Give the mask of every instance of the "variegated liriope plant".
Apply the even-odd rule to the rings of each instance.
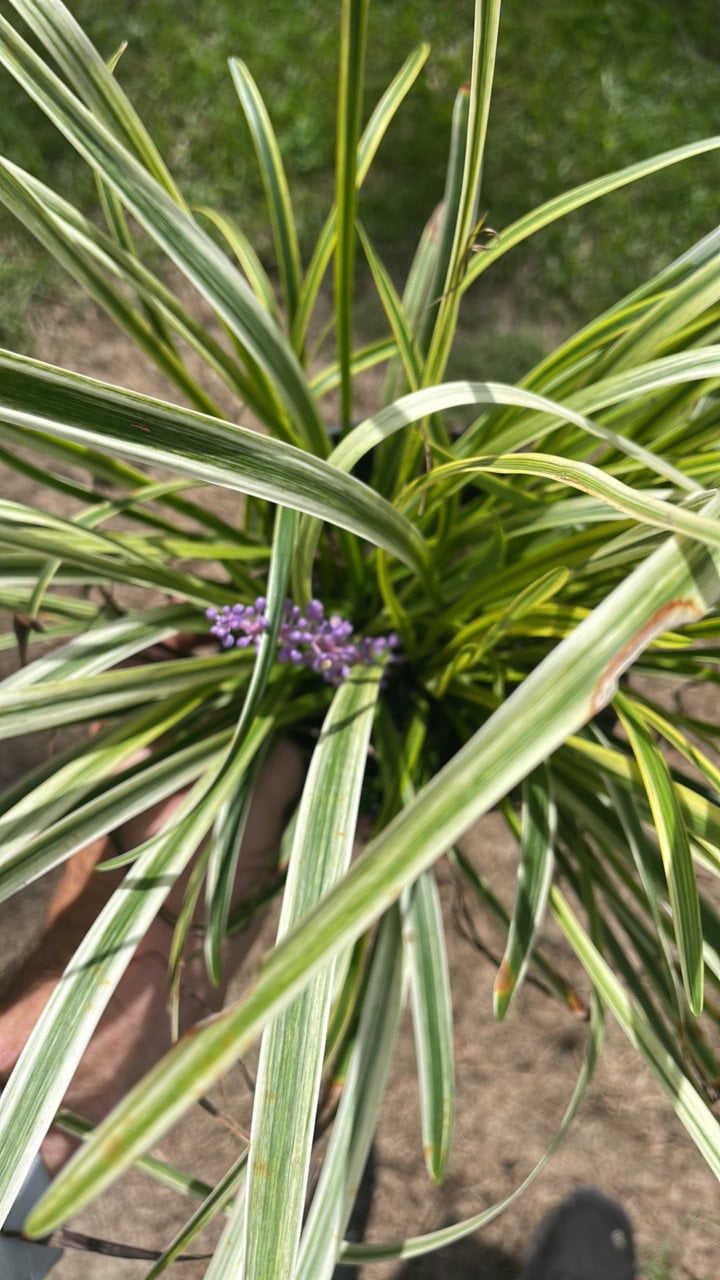
[[[567,1126],[590,1073],[607,1007],[657,1077],[707,1163],[720,1173],[720,1128],[707,1103],[720,1070],[711,1044],[720,1006],[720,918],[695,871],[720,872],[717,725],[661,707],[648,680],[634,690],[632,674],[716,682],[720,652],[720,504],[718,499],[720,231],[713,232],[531,369],[519,385],[443,380],[466,290],[517,244],[601,195],[719,147],[720,137],[688,144],[576,188],[485,238],[478,230],[479,192],[500,14],[499,0],[475,3],[472,67],[455,103],[444,201],[423,232],[401,297],[358,217],[358,194],[385,133],[429,54],[416,49],[368,115],[362,93],[368,0],[344,0],[340,19],[335,198],[309,262],[302,264],[285,174],[269,115],[247,66],[234,60],[229,68],[257,153],[272,228],[278,289],[239,227],[217,211],[189,209],[117,80],[59,0],[11,0],[49,62],[2,19],[0,61],[95,172],[104,226],[6,158],[0,161],[1,200],[176,385],[187,408],[158,401],[5,351],[0,357],[1,460],[67,498],[65,519],[7,500],[0,505],[0,602],[19,617],[30,659],[37,631],[59,643],[0,686],[2,736],[101,720],[100,734],[63,752],[3,796],[0,886],[4,899],[152,802],[193,784],[173,828],[131,855],[146,893],[112,896],[71,963],[0,1101],[0,1221],[15,1195],[83,1051],[141,935],[204,838],[206,965],[217,977],[237,842],[258,761],[279,736],[321,727],[290,841],[282,935],[247,996],[179,1043],[91,1136],[31,1215],[28,1232],[43,1236],[125,1170],[262,1035],[263,1090],[257,1090],[252,1143],[149,1274],[158,1275],[214,1213],[227,1215],[221,1246],[206,1275],[305,1280],[329,1275],[339,1253],[353,1261],[417,1255],[473,1231],[503,1206],[428,1236],[373,1249],[341,1244],[352,1192],[368,1154],[404,999],[414,1010],[425,1152],[431,1177],[441,1179],[451,1145],[454,1085],[449,987],[433,863],[447,854],[483,904],[506,922],[507,944],[495,987],[495,1015],[502,1019],[529,966],[562,999],[569,998],[534,939],[549,911],[584,967],[595,992],[587,1057],[562,1127]],[[518,840],[519,877],[515,901],[503,908],[456,846],[463,832],[493,806]],[[309,1216],[302,1217],[319,1082],[330,1061],[343,1063],[343,1096]],[[202,632],[208,609],[222,642],[216,655],[179,657],[160,667],[118,664],[179,631]],[[364,256],[387,322],[378,339],[358,348],[353,339],[353,277]],[[333,273],[332,356],[308,370],[308,339],[324,278]],[[377,822],[362,857],[347,861],[369,757]],[[371,418],[354,423],[354,380],[370,367],[384,369],[385,398]],[[156,271],[160,252],[201,297],[215,324],[203,326]],[[111,590],[119,583],[147,589],[147,607],[113,613]],[[237,526],[216,514],[212,485],[246,497]],[[237,414],[222,414],[212,396],[219,377],[237,400]],[[297,1160],[273,1158],[291,1139]],[[141,260],[138,226],[153,252]],[[251,412],[264,433],[240,425]],[[182,491],[208,485],[203,501]]]

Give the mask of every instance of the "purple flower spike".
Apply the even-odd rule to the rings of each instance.
[[[320,601],[314,599],[307,605],[306,614],[308,621],[315,623],[321,623],[324,618],[324,607]]]
[[[264,614],[266,601],[261,597],[252,605],[245,606],[238,603],[232,606],[223,606],[221,611],[210,607],[205,614],[213,624],[210,628],[210,633],[218,638],[225,649],[234,646],[242,648],[248,647],[253,642],[257,648],[261,635],[269,626]]]
[[[278,660],[300,666],[305,666],[321,675],[326,682],[336,686],[348,677],[354,664],[375,665],[398,661],[391,651],[399,646],[399,638],[395,633],[374,637],[355,637],[351,623],[335,612],[326,618],[323,603],[314,599],[309,602],[304,612],[290,600],[285,601],[278,639]],[[265,597],[258,597],[252,605],[223,606],[221,610],[210,608],[205,613],[211,622],[210,633],[217,637],[223,648],[258,646],[262,635],[268,628]]]

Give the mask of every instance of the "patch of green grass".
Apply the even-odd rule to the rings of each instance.
[[[31,245],[14,231],[9,231],[0,242],[0,346],[16,350],[25,350],[29,347],[30,338],[27,321],[28,313],[32,306],[40,301],[40,294],[53,270],[52,264],[35,252]]]
[[[716,130],[720,61],[716,0],[600,0],[506,0],[501,25],[499,63],[481,205],[496,228],[570,185]],[[287,163],[303,242],[307,249],[323,220],[332,192],[338,3],[318,0],[311,6],[291,6],[276,0],[259,2],[145,0],[122,9],[96,0],[75,0],[74,11],[106,57],[128,40],[117,71],[185,190],[196,203],[212,202],[233,213],[263,251],[270,242],[253,152],[225,63],[234,54],[247,61],[267,101]],[[532,306],[556,307],[580,318],[595,313],[711,228],[717,220],[718,159],[710,156],[661,175],[578,214],[507,258],[500,283],[522,281],[522,297]],[[470,0],[449,0],[443,5],[374,0],[370,12],[368,111],[410,49],[425,38],[433,44],[430,63],[387,138],[362,200],[362,212],[376,241],[398,271],[406,266],[422,225],[441,196],[453,95],[467,76],[473,5]],[[3,74],[1,80],[0,151],[90,204],[93,194],[89,179],[44,119]]]
[[[717,132],[717,104],[720,91],[720,40],[715,0],[695,0],[691,6],[680,0],[606,0],[595,5],[584,0],[547,0],[540,6],[513,0],[506,6],[504,40],[501,35],[494,112],[491,120],[484,202],[496,227],[561,190],[644,157]],[[589,317],[717,224],[718,157],[709,157],[671,170],[589,207],[533,242],[513,265],[528,271],[539,292],[567,302],[573,310]]]
[[[674,1280],[672,1265],[672,1243],[666,1241],[661,1244],[648,1256],[641,1262],[640,1271],[640,1280]]]
[[[548,331],[541,317],[535,313],[520,315],[514,320],[508,314],[508,300],[496,291],[486,290],[469,299],[464,323],[458,334],[450,359],[447,374],[448,379],[480,377],[484,379],[513,384],[520,380],[532,367],[540,361],[552,346],[553,333]]]

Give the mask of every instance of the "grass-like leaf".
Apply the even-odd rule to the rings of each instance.
[[[133,955],[138,942],[154,918],[178,875],[189,862],[209,827],[219,805],[244,771],[270,726],[266,720],[247,740],[246,748],[213,786],[203,778],[181,805],[172,827],[148,842],[145,849],[86,934],[34,1028],[0,1100],[0,1135],[4,1154],[3,1185],[0,1195],[0,1217],[6,1216],[90,1038]]]
[[[379,1111],[396,1041],[405,1000],[402,941],[397,910],[392,908],[383,918],[379,926],[351,1057],[325,1160],[303,1231],[294,1280],[328,1280],[341,1247],[342,1239],[373,1140]]]
[[[61,681],[46,681],[36,687],[11,690],[0,698],[0,738],[95,719],[177,694],[189,696],[202,690],[229,688],[235,683],[233,676],[237,674],[237,656],[226,653],[211,657],[197,658],[189,670],[186,660],[180,659],[154,666],[125,668],[88,677],[81,682],[72,677]]]
[[[467,269],[468,260],[473,251],[475,229],[496,56],[501,6],[501,0],[476,0],[467,126],[461,185],[446,278],[427,360],[427,382],[434,382],[443,377],[455,332],[461,295],[459,285]]]
[[[428,1171],[435,1182],[442,1182],[451,1148],[455,1106],[452,1000],[442,912],[434,873],[430,869],[416,881],[403,900],[403,929],[410,976],[413,1015],[419,1075],[423,1150]]]
[[[2,840],[1,864],[6,865],[48,825],[69,811],[74,804],[80,804],[117,769],[172,728],[198,705],[198,693],[185,691],[176,698],[170,698],[128,715],[121,723],[105,728],[79,747],[75,746],[39,766],[18,784],[3,793],[3,816],[0,825]]]
[[[668,1097],[676,1113],[716,1176],[720,1178],[720,1124],[672,1057],[661,1044],[639,1006],[628,997],[605,960],[579,923],[559,889],[555,885],[551,892],[551,906],[556,920],[595,984],[601,997],[608,1005],[628,1039],[640,1052]]]
[[[357,217],[360,190],[379,146],[428,54],[422,46],[402,66],[361,131],[368,0],[342,0],[334,199],[304,277],[288,183],[270,115],[244,62],[230,63],[264,182],[280,279],[279,294],[242,229],[222,212],[190,210],[113,74],[122,49],[106,64],[60,0],[10,0],[33,35],[31,44],[0,16],[0,62],[92,170],[106,227],[8,160],[0,160],[0,200],[179,389],[187,410],[0,352],[0,462],[49,501],[0,503],[0,605],[15,610],[14,633],[0,641],[26,664],[40,635],[61,646],[0,684],[0,736],[105,718],[111,722],[6,788],[1,799],[0,898],[59,864],[84,843],[181,788],[193,788],[161,836],[102,863],[97,873],[126,876],[86,938],[31,1038],[0,1104],[1,1188],[8,1204],[102,1009],[170,883],[193,860],[168,964],[176,1038],[180,966],[187,932],[206,881],[206,959],[217,979],[222,942],[284,885],[281,934],[242,999],[180,1041],[91,1136],[32,1215],[30,1228],[42,1233],[103,1189],[262,1035],[248,1191],[244,1153],[216,1190],[199,1209],[150,1274],[160,1274],[207,1220],[236,1200],[210,1275],[239,1271],[253,1280],[329,1280],[339,1256],[359,1262],[418,1256],[473,1231],[514,1201],[545,1161],[504,1202],[430,1236],[363,1247],[341,1244],[354,1192],[370,1148],[407,986],[414,1008],[423,1140],[432,1177],[441,1177],[450,1145],[453,1098],[451,1002],[433,864],[480,814],[497,804],[522,848],[518,891],[511,915],[482,877],[456,856],[474,891],[509,931],[494,1002],[501,1018],[528,966],[575,1013],[584,1002],[534,947],[547,899],[595,985],[588,1058],[559,1132],[570,1122],[594,1062],[605,1000],[660,1080],[713,1170],[720,1173],[720,1141],[699,1096],[720,1072],[712,1037],[720,1018],[720,916],[695,869],[720,877],[720,815],[715,725],[628,692],[626,673],[713,682],[720,659],[716,607],[720,598],[720,447],[720,237],[712,232],[541,360],[518,384],[444,382],[466,288],[515,245],[603,194],[720,146],[720,137],[704,139],[582,185],[495,232],[487,228],[480,195],[501,0],[475,0],[471,68],[454,106],[444,200],[426,226],[405,289],[396,285]],[[302,804],[285,834],[278,877],[228,916],[242,831],[262,756],[288,727],[313,739],[330,704]],[[288,582],[298,606],[317,596],[367,638],[398,635],[386,673],[360,671],[334,695],[309,671],[273,665]],[[270,625],[255,654],[235,652],[118,669],[213,607],[251,599],[265,594]],[[301,1232],[311,1137],[323,1066],[342,1095],[324,1170]],[[365,346],[353,350],[354,268],[359,237],[385,318]],[[386,407],[351,429],[357,375],[387,360]],[[355,863],[348,856],[366,759],[377,833]],[[334,253],[334,313],[307,355],[309,325]],[[215,401],[217,379],[269,435],[245,431]],[[115,585],[173,601],[119,617]],[[213,485],[243,494],[238,531],[217,513]],[[551,884],[553,862],[588,915],[584,928]],[[163,284],[168,260],[186,279],[178,290]],[[202,321],[185,301],[187,282],[200,297]],[[207,486],[198,499],[181,492],[196,481]]]
[[[545,478],[568,484],[607,502],[625,515],[666,530],[676,530],[716,547],[720,547],[720,523],[647,494],[640,494],[600,469],[589,465],[543,454],[528,453],[520,455],[503,455],[490,459],[469,459],[463,464],[451,464],[443,474],[450,475],[454,466],[462,473],[465,468],[468,474],[475,470],[503,474],[522,474]],[[437,469],[433,476],[433,482],[437,480]]]
[[[333,967],[328,964],[286,1012],[270,1026],[263,1037],[255,1091],[246,1205],[234,1212],[208,1272],[208,1280],[226,1274],[228,1267],[256,1280],[275,1280],[276,1276],[292,1274],[299,1241],[332,990]],[[297,817],[278,936],[281,940],[297,925],[347,868],[352,850],[360,792],[381,671],[362,673],[358,667],[335,695],[309,769]]]
[[[362,185],[382,140],[393,118],[426,62],[430,47],[423,43],[408,57],[376,105],[366,125],[358,144],[356,180],[358,187]],[[309,320],[336,244],[337,228],[337,209],[334,205],[317,240],[302,286],[299,303],[291,336],[295,350],[301,351],[304,346]]]
[[[327,453],[327,437],[297,360],[274,323],[241,276],[206,233],[189,216],[99,121],[86,110],[4,19],[0,21],[0,60],[111,189],[115,190],[130,211],[193,284],[198,288],[282,397],[287,410],[299,427],[301,437],[320,454]]]
[[[364,229],[359,225],[358,232],[367,261],[370,267],[379,297],[382,304],[396,342],[406,380],[411,390],[416,390],[420,381],[420,358],[401,299],[399,298],[388,273]]]
[[[230,732],[225,732],[182,749],[164,760],[158,760],[118,781],[102,785],[99,793],[83,803],[81,796],[75,796],[73,811],[51,822],[46,803],[39,818],[43,828],[37,835],[19,833],[4,846],[0,872],[0,899],[5,899],[65,860],[90,841],[113,830],[136,815],[145,812],[152,805],[166,799],[220,763],[227,750]],[[88,772],[93,764],[88,760]]]
[[[360,936],[374,919],[473,822],[609,701],[622,671],[666,624],[667,608],[680,598],[700,618],[720,592],[719,555],[684,539],[670,539],[626,579],[576,630],[550,653],[455,756],[373,842],[340,883],[270,955],[252,991],[239,1007],[227,1010],[183,1042],[137,1086],[61,1175],[32,1215],[32,1232],[41,1234],[105,1186],[166,1128],[244,1049],[258,1033],[308,983],[315,972]]]
[[[140,314],[120,288],[116,286],[93,258],[98,251],[79,240],[71,222],[62,220],[58,206],[64,211],[69,207],[45,187],[6,160],[0,158],[0,200],[75,279],[137,347],[144,351],[149,357],[190,399],[195,406],[205,412],[218,413],[214,402],[192,377],[174,349],[158,333],[144,315]],[[119,257],[127,264],[128,254],[116,250],[111,259]],[[102,244],[101,233],[95,231],[93,240]],[[73,216],[74,224],[80,221],[79,216]]]
[[[282,159],[270,118],[258,88],[246,64],[237,58],[229,60],[231,75],[243,109],[256,152],[272,228],[276,259],[280,275],[285,309],[289,325],[292,325],[297,308],[301,274],[300,253],[289,190]]]
[[[171,604],[138,611],[82,633],[67,643],[5,677],[0,686],[0,698],[10,689],[27,688],[45,682],[88,676],[105,670],[166,639],[177,632],[198,625],[198,613],[184,605]]]
[[[244,1193],[244,1182],[247,1166],[247,1150],[240,1155],[227,1172],[207,1195],[201,1204],[175,1236],[145,1276],[145,1280],[156,1280],[187,1248],[190,1243],[221,1213],[225,1210],[234,1196],[238,1200]]]
[[[368,1245],[345,1245],[341,1253],[341,1259],[356,1264],[389,1261],[422,1256],[469,1236],[487,1225],[516,1203],[544,1168],[566,1134],[584,1097],[594,1071],[604,1034],[604,1020],[601,1006],[597,1000],[592,1003],[590,1031],[585,1055],[572,1094],[553,1139],[532,1170],[510,1194],[492,1206],[466,1219],[422,1236],[408,1238],[404,1240]]]
[[[355,220],[357,200],[357,155],[360,133],[365,54],[367,35],[368,0],[342,0],[336,148],[336,181],[337,237],[334,278],[335,298],[335,319],[338,355],[341,377],[341,420],[344,432],[349,430],[352,417],[352,383],[350,365],[353,337],[352,327],[355,254]]]
[[[44,44],[57,64],[90,108],[125,140],[126,144],[137,154],[155,177],[174,198],[182,202],[177,189],[149,134],[110,70],[81,27],[61,0],[11,0],[13,6],[25,20],[29,27]]]
[[[497,240],[482,253],[474,257],[460,286],[460,292],[464,293],[477,278],[498,258],[532,235],[587,204],[666,168],[720,148],[720,134],[674,148],[582,184],[548,201],[501,230]]]
[[[554,868],[554,844],[556,817],[549,771],[546,766],[542,765],[524,780],[521,829],[521,858],[518,874],[518,887],[505,951],[494,985],[494,1006],[496,1019],[500,1020],[504,1017],[512,999],[523,979],[529,962],[535,936],[544,916]]]
[[[702,932],[697,888],[688,836],[667,764],[648,730],[626,696],[618,694],[615,704],[639,768],[646,790],[666,874],[674,925],[686,995],[691,1011],[696,1015],[701,1012],[703,1003],[703,975]]]
[[[424,572],[426,557],[420,537],[412,525],[379,496],[352,478],[306,453],[237,426],[70,373],[36,361],[6,353],[0,356],[0,405],[5,419],[26,429],[46,433],[188,475],[204,483],[217,484],[319,516],[376,542]]]
[[[251,800],[251,788],[247,785],[231,797],[219,816],[216,826],[214,846],[209,860],[206,884],[206,913],[207,925],[204,950],[208,973],[215,983],[220,982],[221,950],[225,937],[241,842]],[[280,507],[277,512],[266,600],[267,604],[268,629],[261,637],[247,691],[234,736],[233,750],[240,750],[245,736],[259,711],[277,649],[277,644],[288,587],[292,562],[297,519],[295,511]]]

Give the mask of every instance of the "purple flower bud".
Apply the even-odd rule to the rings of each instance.
[[[306,609],[306,616],[308,621],[317,623],[322,621],[324,617],[324,607],[320,601],[312,599]]]
[[[327,617],[322,602],[313,598],[303,613],[289,598],[284,604],[278,639],[278,660],[306,667],[322,675],[325,681],[336,686],[349,676],[353,666],[359,664],[374,665],[397,661],[390,651],[399,645],[399,638],[394,632],[387,636],[355,637],[351,623],[336,612]],[[211,623],[210,633],[218,639],[223,648],[248,648],[252,643],[257,650],[263,633],[270,627],[266,615],[267,600],[260,595],[253,604],[225,606],[220,610],[209,606],[205,615]]]

